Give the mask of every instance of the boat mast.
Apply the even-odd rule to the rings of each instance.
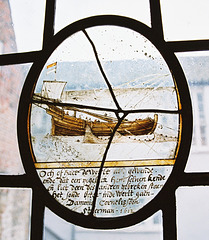
[[[54,63],[47,65],[47,75],[53,72],[54,72],[54,77],[55,77],[54,81],[56,81],[57,66],[57,62],[54,62]]]

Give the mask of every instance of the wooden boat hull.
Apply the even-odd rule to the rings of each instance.
[[[57,107],[53,106],[48,109],[46,112],[52,116],[52,129],[51,134],[55,136],[80,136],[85,135],[86,129],[88,125],[90,128],[92,133],[96,136],[110,136],[112,133],[117,123],[118,122],[107,122],[93,121],[89,121],[71,116],[65,114],[65,112]],[[157,123],[157,115],[155,115],[155,118],[137,119],[134,121],[123,121],[116,131],[122,135],[145,135],[153,133],[156,127]]]

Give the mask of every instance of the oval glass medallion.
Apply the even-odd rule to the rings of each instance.
[[[184,117],[178,86],[163,56],[151,41],[139,32],[127,27],[107,24],[82,28],[64,38],[50,53],[38,74],[37,80],[32,87],[28,126],[30,149],[38,177],[51,197],[71,212],[102,219],[121,217],[136,213],[154,199],[165,185],[171,173],[179,154],[182,138],[182,125]]]

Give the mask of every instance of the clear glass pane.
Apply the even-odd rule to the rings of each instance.
[[[45,1],[41,0],[36,1],[31,4],[31,1],[25,0],[5,0],[7,1],[0,0],[0,23],[1,21],[0,30],[1,34],[0,41],[0,53],[6,53],[23,52],[36,50],[40,50],[42,47],[43,32],[45,9]],[[3,51],[1,51],[1,41],[3,44]]]
[[[28,189],[22,189],[0,188],[0,239],[13,240],[19,239],[24,240],[29,240],[30,228],[31,199],[32,191]]]
[[[56,32],[60,30],[66,26],[78,20],[88,17],[97,15],[101,15],[110,14],[124,16],[132,18],[140,21],[150,26],[150,17],[149,0],[139,0],[141,1],[135,0],[126,1],[114,0],[115,1],[108,0],[101,2],[93,0],[82,2],[84,1],[66,0],[61,1],[57,1],[56,9],[55,30]]]
[[[1,21],[0,28],[1,33],[0,40],[0,54],[6,53],[15,52],[17,51],[17,47],[16,43],[14,30],[13,25],[13,21],[12,19],[10,6],[9,1],[3,1],[1,0],[0,3],[0,23]]]
[[[21,89],[30,66],[29,64],[25,65],[20,65],[0,66],[0,116],[1,120],[0,131],[0,172],[3,174],[19,174],[24,173],[19,153],[16,128],[18,103],[21,91]]]
[[[177,201],[177,232],[178,240],[193,239],[204,239],[209,233],[208,223],[209,207],[208,203],[209,193],[209,187],[205,186],[199,187],[182,187],[178,189],[176,193]]]
[[[48,209],[45,210],[45,215],[44,239],[49,240],[59,239],[66,240],[70,239],[73,240],[90,239],[94,240],[99,239],[104,240],[109,239],[114,240],[136,239],[151,240],[155,239],[156,240],[163,240],[162,227],[162,215],[161,210],[146,220],[141,223],[131,227],[115,230],[96,230],[86,229],[69,223],[60,218],[54,214]]]
[[[165,40],[169,41],[186,40],[209,39],[209,31],[208,27],[209,23],[209,17],[208,13],[209,5],[209,1],[207,0],[195,1],[197,0],[161,0],[161,5],[163,25]]]
[[[192,53],[181,53],[176,54],[181,64],[189,84],[192,101],[193,111],[193,134],[192,145],[187,165],[185,171],[188,172],[209,171],[209,116],[209,104],[208,106],[209,98],[209,62],[209,52],[194,52]]]

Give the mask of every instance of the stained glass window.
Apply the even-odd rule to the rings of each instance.
[[[78,222],[83,226],[94,223],[96,228],[110,219],[111,225],[102,228],[110,228],[114,218],[117,226],[133,223],[129,222],[117,221],[116,217],[132,216],[151,203],[159,194],[172,173],[174,165],[181,155],[181,165],[188,151],[190,142],[183,139],[191,135],[191,108],[189,95],[184,77],[180,70],[172,69],[172,62],[177,62],[174,55],[164,51],[163,47],[159,43],[152,40],[152,32],[146,26],[128,18],[113,16],[103,16],[85,19],[66,28],[57,35],[58,41],[48,45],[47,55],[43,55],[43,59],[32,67],[23,89],[19,111],[19,128],[25,128],[27,132],[19,131],[20,139],[24,139],[24,146],[20,143],[24,164],[28,170],[34,173],[34,179],[38,176],[37,185],[40,180],[53,204],[59,203],[66,209],[63,215],[64,219],[70,219],[72,212],[78,218]],[[184,142],[184,152],[182,153],[181,142]],[[56,210],[61,214],[58,204]],[[90,217],[90,222],[84,221]],[[99,217],[101,223],[97,222]]]

